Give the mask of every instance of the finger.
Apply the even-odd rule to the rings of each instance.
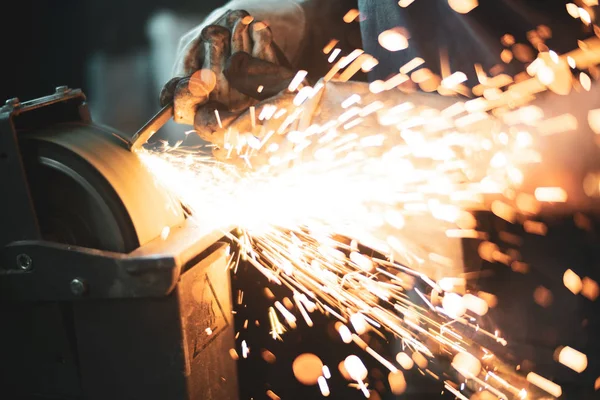
[[[246,10],[234,9],[236,10],[229,10],[214,22],[214,25],[218,25],[226,28],[232,30],[237,20],[242,19],[250,15]]]
[[[204,48],[202,38],[202,31],[187,47],[184,53],[184,58],[182,63],[183,67],[183,71],[182,71],[185,76],[189,76],[195,71],[201,68],[203,63],[204,57]]]
[[[294,77],[296,72],[279,65],[251,56],[247,53],[243,52],[239,52],[234,54],[228,59],[223,73],[232,87],[246,95],[259,100],[263,100],[274,96],[286,88]],[[263,88],[259,91],[259,87]]]
[[[229,85],[222,72],[224,68],[226,60],[229,56],[230,52],[230,34],[229,30],[221,26],[215,25],[210,25],[203,29],[201,35],[204,47],[205,57],[202,68],[210,70],[215,74],[216,80],[216,85],[210,97],[218,101],[227,104],[226,98],[229,92]]]
[[[191,77],[180,79],[175,87],[174,96],[174,120],[179,123],[191,125],[194,121],[195,114],[198,107],[206,103],[209,99],[210,94],[216,86],[216,75],[210,70],[206,69],[202,69],[195,72]]]
[[[252,56],[277,64],[278,62],[277,56],[273,49],[272,42],[272,33],[267,24],[261,21],[255,21],[250,24],[251,35],[253,42]]]
[[[162,89],[159,98],[161,107],[163,107],[169,103],[173,101],[174,96],[176,87],[179,82],[182,78],[180,77],[174,77],[165,84]]]
[[[230,112],[225,110],[223,105],[214,102],[210,102],[197,110],[194,119],[194,128],[196,132],[202,139],[221,147],[224,145],[224,136],[227,132],[227,128],[238,115],[237,113]]]
[[[249,27],[252,21],[253,21],[253,17],[247,15],[237,20],[232,28],[231,43],[231,54],[241,51],[250,53],[252,50],[252,40],[250,36],[250,31]]]

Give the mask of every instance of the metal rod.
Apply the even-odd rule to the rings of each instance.
[[[157,131],[169,120],[173,117],[173,103],[170,103],[165,106],[142,127],[134,134],[131,140],[130,150],[133,151],[138,149],[148,141],[152,136]]]

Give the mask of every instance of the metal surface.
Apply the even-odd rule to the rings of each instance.
[[[87,286],[86,282],[81,279],[77,278],[76,278],[71,281],[70,286],[71,291],[74,295],[79,296],[83,295],[86,292]]]
[[[18,254],[16,258],[17,266],[20,270],[29,271],[32,267],[32,261],[30,257],[26,254]]]
[[[135,133],[131,140],[131,145],[130,147],[132,151],[141,148],[152,136],[155,133],[167,122],[173,117],[173,105],[174,104],[170,103],[166,105],[153,117],[139,130]]]
[[[223,231],[196,225],[185,219],[181,205],[158,184],[132,151],[128,140],[111,129],[91,124],[83,94],[78,90],[59,87],[54,95],[28,102],[12,101],[1,110],[9,129],[1,132],[2,144],[7,144],[19,169],[2,169],[0,183],[21,190],[20,196],[3,196],[2,209],[14,224],[0,227],[4,242],[0,243],[0,319],[7,322],[0,331],[0,399],[172,399],[237,399],[235,363],[226,354],[234,345],[229,280],[227,244],[215,244],[223,235]],[[211,328],[215,334],[207,340],[206,326]],[[170,228],[170,236],[160,235],[166,226]]]
[[[103,299],[161,297],[170,294],[177,283],[181,272],[189,268],[199,256],[223,236],[223,232],[219,230],[208,231],[187,220],[179,227],[174,227],[167,241],[159,237],[128,254],[93,249],[44,241],[33,241],[17,242],[6,247],[0,261],[2,265],[10,265],[12,260],[25,253],[36,260],[35,269],[29,271],[17,268],[11,269],[0,269],[0,301],[59,301],[78,300],[81,294],[73,292],[72,281],[76,279],[86,282],[87,290],[85,297],[89,299]]]
[[[166,226],[175,226],[183,223],[184,215],[180,204],[161,187],[135,154],[130,152],[128,143],[106,127],[86,124],[69,123],[57,125],[28,134],[24,134],[22,139],[30,180],[41,187],[33,197],[41,200],[36,208],[52,208],[44,213],[58,223],[63,220],[77,219],[79,231],[85,231],[86,241],[56,240],[61,242],[111,251],[128,252],[158,237]],[[70,195],[55,189],[55,185],[62,186]],[[75,217],[76,213],[86,214],[85,219]],[[74,236],[85,236],[80,232],[75,232]]]
[[[182,275],[176,290],[168,296],[149,299],[133,299],[118,301],[86,301],[74,303],[73,310],[81,375],[81,383],[86,400],[124,399],[191,400],[204,400],[215,399],[232,400],[237,399],[237,383],[235,362],[227,353],[234,345],[229,276],[226,266],[229,259],[226,244],[215,244],[200,261]],[[206,328],[214,328],[211,335],[207,335]]]

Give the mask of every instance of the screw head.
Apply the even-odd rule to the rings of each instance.
[[[69,91],[70,90],[68,86],[59,86],[55,88],[56,93],[65,93]]]
[[[6,100],[5,104],[9,106],[16,106],[20,104],[20,100],[16,97],[12,98],[11,98],[7,100]]]
[[[32,261],[31,257],[26,254],[18,254],[16,258],[17,267],[22,270],[27,271],[32,269]]]
[[[80,278],[74,278],[70,283],[70,288],[71,292],[75,295],[80,296],[86,293],[87,289],[87,286],[86,281]]]

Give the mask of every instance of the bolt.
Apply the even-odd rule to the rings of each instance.
[[[32,269],[32,261],[31,257],[26,254],[18,254],[16,258],[17,266],[22,270],[27,271]]]
[[[12,98],[9,99],[4,103],[8,106],[15,106],[15,107],[19,105],[20,104],[20,100],[16,97]]]
[[[68,86],[59,86],[55,88],[56,93],[65,93],[71,90],[69,88]]]
[[[82,279],[78,278],[74,278],[70,283],[70,287],[71,291],[74,295],[80,296],[84,294],[87,290],[87,286],[86,282]]]

